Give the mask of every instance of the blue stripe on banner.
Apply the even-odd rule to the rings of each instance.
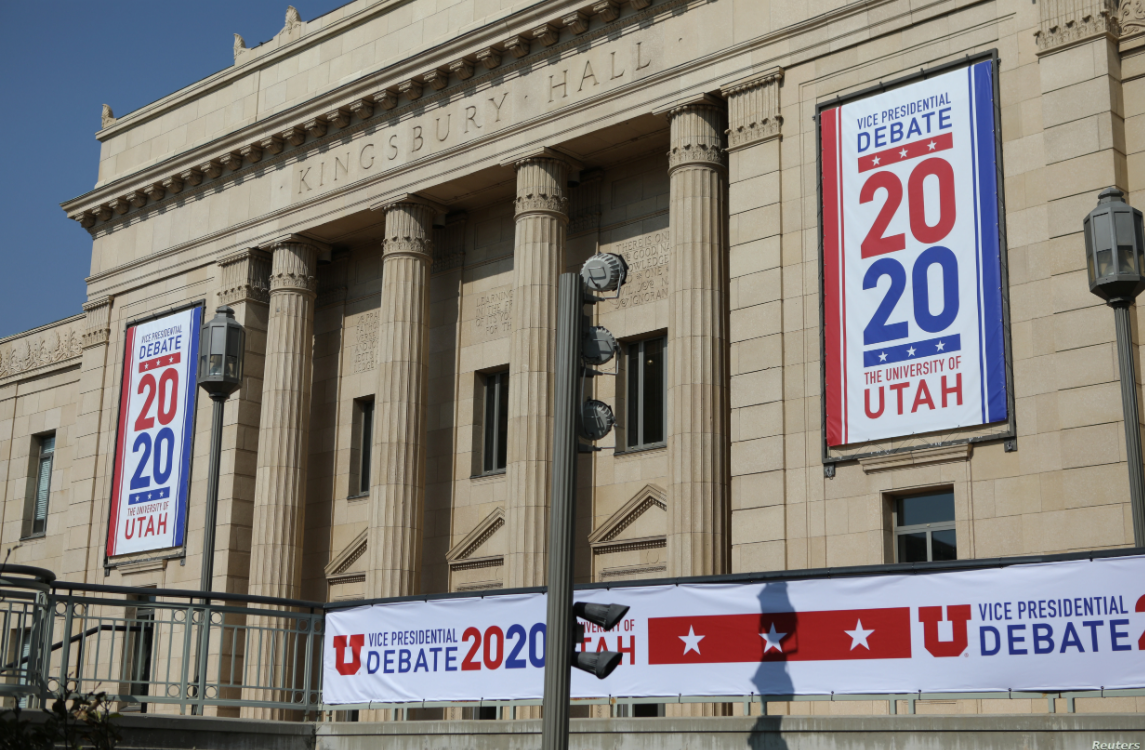
[[[179,547],[183,545],[185,532],[187,500],[190,477],[190,465],[192,450],[193,429],[196,406],[199,335],[203,308],[198,306],[192,310],[191,319],[190,352],[186,368],[187,374],[183,406],[185,410],[182,443],[183,450],[181,475],[179,479],[179,486],[174,518],[174,537],[172,546]]]
[[[979,248],[981,262],[980,283],[980,306],[984,384],[986,395],[985,422],[998,422],[1008,419],[1008,408],[1002,302],[997,170],[995,146],[995,127],[993,65],[990,60],[971,66],[975,121],[974,126],[981,233]]]
[[[960,334],[950,336],[919,341],[883,348],[864,351],[864,368],[872,367],[910,360],[918,360],[938,355],[942,355],[961,350]]]
[[[166,487],[137,493],[129,494],[128,504],[130,505],[164,499],[168,498],[170,494],[170,489]]]
[[[980,186],[978,182],[978,155],[975,147],[978,142],[975,111],[978,105],[974,92],[973,65],[967,69],[967,79],[970,104],[970,120],[972,169],[974,176],[972,183],[974,194],[973,204],[974,214],[973,222],[975,241],[975,267],[976,275],[975,292],[977,320],[978,349],[979,383],[979,402],[982,423],[987,423],[986,408],[986,390],[984,368],[984,356],[982,352],[982,344],[984,337],[982,330],[982,297],[981,293],[982,283],[981,234],[979,220]]]

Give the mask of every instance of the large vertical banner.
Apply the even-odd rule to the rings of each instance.
[[[199,306],[131,326],[127,329],[120,399],[120,411],[109,524],[107,556],[114,556],[183,546],[184,537],[196,399],[196,369],[202,310]]]
[[[820,112],[826,427],[827,445],[838,446],[1006,421],[1008,409],[998,193],[993,61],[985,61]]]

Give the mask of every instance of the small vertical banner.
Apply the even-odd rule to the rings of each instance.
[[[827,444],[832,447],[1007,421],[1008,409],[1000,239],[994,91],[994,62],[986,61],[823,111],[820,120],[825,369]]]
[[[197,389],[197,360],[202,310],[199,306],[127,328],[107,548],[107,557],[180,547],[184,541]]]

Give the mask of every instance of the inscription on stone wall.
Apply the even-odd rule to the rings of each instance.
[[[621,255],[629,265],[629,279],[622,288],[620,298],[611,303],[611,310],[619,310],[667,299],[669,288],[669,232],[665,230],[615,243],[601,250]]]
[[[363,372],[373,370],[376,365],[378,338],[378,326],[379,318],[378,311],[362,314],[358,319],[356,329],[356,343],[354,357],[354,366],[355,372]]]
[[[508,336],[511,331],[511,326],[513,295],[513,290],[511,286],[503,286],[478,295],[476,309],[476,314],[473,324],[473,341],[478,342],[491,340]]]

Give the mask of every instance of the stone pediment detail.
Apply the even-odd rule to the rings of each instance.
[[[368,529],[365,528],[325,566],[324,572],[329,583],[347,583],[364,580],[366,571],[364,558],[368,547]]]
[[[579,14],[586,30],[576,31],[557,15],[549,23],[533,24],[492,45],[484,44],[420,75],[395,79],[326,108],[326,113],[280,127],[277,135],[263,133],[252,142],[237,141],[220,154],[201,153],[206,147],[197,150],[197,165],[186,164],[171,174],[125,175],[107,187],[68,203],[68,216],[90,231],[102,223],[131,221],[140,211],[150,212],[160,203],[190,199],[187,193],[222,190],[228,182],[237,182],[241,170],[268,170],[274,163],[296,158],[298,146],[313,150],[319,141],[337,141],[386,120],[395,123],[414,110],[428,107],[433,99],[451,100],[459,86],[475,87],[537,64],[537,57],[553,57],[584,46],[592,39],[615,35],[622,27],[649,22],[653,17],[687,4],[688,0],[619,0],[594,4],[592,12]],[[310,32],[293,8],[288,9],[286,24],[272,42],[252,49],[235,33],[234,54],[236,66],[282,48]],[[475,75],[472,60],[480,60],[484,73]],[[632,9],[629,13],[614,12],[625,3]],[[180,196],[187,184],[194,188]],[[219,163],[229,166],[227,170],[216,168]]]
[[[589,536],[588,541],[595,554],[666,546],[666,492],[656,484],[647,484],[632,497]]]
[[[504,560],[504,538],[497,538],[497,533],[505,524],[505,510],[499,507],[486,516],[481,522],[451,549],[445,555],[451,570],[456,571],[482,567],[490,567],[502,565]]]

